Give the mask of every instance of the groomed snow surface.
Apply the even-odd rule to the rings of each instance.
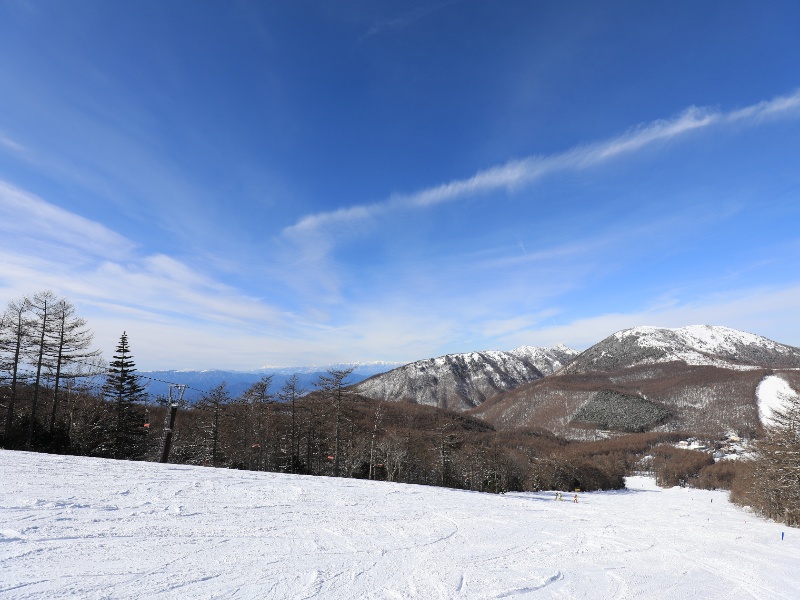
[[[259,598],[720,598],[797,598],[800,587],[800,532],[753,517],[728,502],[725,493],[676,488],[660,490],[648,478],[629,478],[627,491],[579,494],[579,503],[554,501],[552,493],[485,494],[408,485],[0,451],[0,595],[4,600],[30,598]]]
[[[789,403],[797,399],[798,393],[790,387],[787,381],[776,375],[770,375],[761,380],[756,390],[760,422],[766,425],[772,424],[772,419],[773,413],[777,410],[782,410],[788,407]]]

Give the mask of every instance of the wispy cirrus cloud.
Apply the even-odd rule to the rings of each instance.
[[[17,154],[24,154],[27,150],[24,146],[18,143],[12,139],[0,133],[0,148],[4,148],[13,152]]]
[[[57,246],[73,248],[95,256],[106,256],[125,255],[134,249],[134,244],[119,234],[96,222],[62,209],[8,183],[0,181],[0,232],[15,239],[15,244],[22,245],[21,240],[28,240],[32,242],[46,244],[50,251]]]
[[[399,17],[378,22],[372,25],[369,30],[357,39],[356,44],[360,44],[367,39],[373,36],[378,35],[386,31],[399,30],[407,27],[415,22],[420,20],[433,13],[459,1],[460,0],[449,0],[431,6],[421,7],[414,9]]]
[[[335,232],[355,230],[355,225],[391,211],[421,209],[497,190],[513,190],[533,183],[551,174],[586,169],[629,155],[653,145],[680,139],[694,132],[732,124],[755,125],[771,119],[800,116],[800,89],[791,95],[778,97],[743,108],[727,112],[709,108],[690,107],[673,119],[659,120],[639,126],[619,136],[605,141],[577,146],[564,152],[546,156],[532,156],[515,160],[483,170],[468,178],[455,180],[408,194],[397,194],[378,202],[341,208],[305,216],[281,232],[284,238],[298,242],[314,239],[318,249],[331,245],[321,243],[321,238],[327,239]]]
[[[195,326],[225,328],[246,333],[255,339],[260,332],[288,327],[286,313],[207,274],[176,258],[160,253],[144,253],[139,245],[104,225],[54,205],[31,193],[0,180],[0,295],[5,300],[48,288],[80,304],[90,322],[108,325],[109,330],[97,330],[99,341],[110,347],[123,328],[146,327],[154,328],[179,323],[177,329],[192,330]],[[159,343],[154,339],[148,345],[156,352]]]

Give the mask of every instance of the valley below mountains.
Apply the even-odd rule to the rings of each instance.
[[[599,432],[690,431],[715,436],[731,434],[753,436],[762,426],[766,409],[781,403],[781,395],[796,395],[800,387],[800,348],[774,342],[766,338],[720,326],[699,325],[677,329],[641,327],[620,331],[582,352],[562,346],[551,348],[524,347],[508,352],[471,352],[418,361],[369,378],[351,387],[356,393],[377,400],[414,402],[464,412],[487,422],[499,430],[540,429],[572,439],[595,439]]]

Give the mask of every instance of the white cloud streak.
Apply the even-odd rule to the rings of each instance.
[[[25,147],[6,136],[0,134],[0,147],[3,147],[11,151],[16,154],[20,155],[24,155],[27,151]]]
[[[64,246],[82,251],[95,256],[126,255],[134,249],[134,245],[129,240],[100,224],[60,208],[0,180],[0,232],[13,237],[17,240],[37,240],[50,246]]]
[[[388,30],[400,30],[405,28],[417,21],[426,17],[430,14],[435,12],[450,5],[455,4],[459,0],[451,0],[432,6],[418,8],[400,17],[375,23],[368,31],[357,39],[356,46],[369,38],[380,34]]]
[[[191,268],[177,259],[159,254],[137,256],[134,243],[97,224],[67,212],[6,184],[2,187],[5,210],[34,207],[25,217],[27,226],[66,223],[69,233],[58,238],[58,244],[82,243],[81,234],[94,238],[89,249],[99,253],[98,238],[116,243],[128,253],[112,259],[93,256],[76,266],[63,251],[50,256],[24,254],[0,240],[0,294],[5,300],[48,287],[74,301],[93,327],[99,347],[110,351],[124,328],[132,335],[140,367],[183,368],[188,367],[247,368],[267,364],[309,364],[351,359],[415,360],[447,351],[468,351],[476,348],[462,334],[468,329],[479,335],[481,348],[508,349],[524,344],[547,345],[563,342],[584,348],[619,329],[646,324],[678,327],[693,323],[720,323],[790,343],[800,338],[800,329],[789,327],[800,298],[800,287],[732,291],[725,296],[710,296],[691,303],[668,302],[623,314],[605,314],[556,325],[553,319],[564,322],[558,308],[542,306],[540,310],[520,317],[487,319],[484,311],[423,310],[408,298],[396,298],[393,305],[382,299],[379,304],[351,307],[327,326],[315,319],[308,323],[296,315],[287,314]],[[591,253],[591,247],[555,248],[555,256]],[[492,300],[474,299],[477,305],[496,306]]]
[[[566,171],[575,171],[596,166],[634,153],[652,145],[682,138],[690,133],[728,124],[755,125],[770,119],[791,117],[800,113],[800,89],[794,93],[730,112],[691,107],[672,120],[659,120],[636,128],[620,136],[602,142],[578,146],[565,152],[548,156],[533,156],[508,162],[479,172],[469,178],[456,180],[406,195],[394,195],[383,201],[344,208],[305,216],[282,232],[285,238],[301,244],[316,237],[317,248],[323,247],[318,237],[330,238],[332,231],[352,228],[356,223],[365,221],[393,210],[420,209],[497,190],[511,190],[531,184],[550,174]]]
[[[90,322],[106,324],[109,329],[96,329],[98,340],[112,347],[122,329],[134,329],[134,324],[152,331],[168,326],[185,332],[201,328],[229,328],[255,338],[267,331],[273,332],[286,326],[287,317],[282,311],[194,269],[184,262],[163,254],[142,254],[137,244],[103,225],[53,205],[32,194],[0,181],[0,294],[0,301],[20,297],[42,289],[51,289],[76,303]],[[149,345],[155,348],[159,345],[156,337]],[[208,348],[194,350],[207,354]]]
[[[351,307],[332,319],[290,315],[192,268],[188,263],[160,254],[143,255],[139,245],[103,225],[60,208],[0,180],[0,301],[48,288],[73,299],[92,324],[102,348],[112,349],[122,329],[138,330],[137,347],[162,367],[209,366],[247,366],[376,358],[412,360],[437,353],[442,344],[470,344],[469,340],[457,341],[460,332],[469,327],[498,349],[563,342],[578,346],[588,345],[621,328],[646,324],[681,326],[691,323],[721,323],[791,343],[800,338],[800,330],[786,330],[800,300],[799,288],[744,290],[723,299],[709,298],[696,302],[647,308],[627,314],[604,314],[549,327],[560,311],[536,301],[537,310],[524,318],[507,317],[502,311],[488,322],[484,313],[459,315],[450,310],[430,313],[412,301],[388,309],[385,303]],[[286,241],[329,246],[340,235],[348,235],[375,217],[399,210],[417,210],[500,189],[514,189],[560,171],[577,171],[630,155],[644,148],[714,127],[738,124],[748,126],[800,113],[800,92],[734,111],[690,109],[671,120],[654,122],[607,141],[577,147],[560,154],[525,158],[487,169],[465,179],[453,181],[406,195],[394,195],[380,202],[309,215],[283,232]],[[596,247],[591,240],[508,259],[488,260],[484,267],[514,266],[509,260],[548,264],[586,255]],[[467,351],[473,347],[450,348],[446,351]],[[495,307],[488,299],[474,304]],[[566,279],[570,270],[563,266],[561,275]],[[347,348],[348,356],[340,356],[341,348]]]

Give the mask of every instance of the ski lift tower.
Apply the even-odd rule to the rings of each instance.
[[[187,386],[186,384],[169,384],[169,412],[165,415],[163,443],[163,447],[160,462],[167,463],[169,455],[176,416],[179,405],[183,399],[184,392]]]

